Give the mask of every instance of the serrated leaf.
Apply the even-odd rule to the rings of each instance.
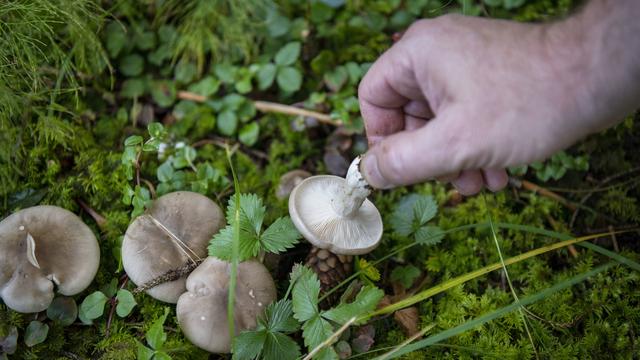
[[[49,326],[39,321],[31,321],[27,327],[25,331],[25,337],[24,341],[27,346],[31,347],[44,342],[47,337],[49,329]]]
[[[374,310],[377,305],[384,295],[383,291],[373,286],[365,286],[360,291],[353,302],[340,304],[334,308],[327,311],[322,312],[321,316],[325,318],[341,324],[348,322],[352,317],[361,315]],[[355,324],[360,324],[363,322],[355,322]]]
[[[279,50],[276,55],[274,60],[277,65],[283,66],[287,66],[293,64],[298,59],[301,50],[301,46],[300,42],[290,42]]]
[[[423,245],[434,245],[440,242],[444,237],[444,233],[439,227],[435,226],[428,225],[422,227],[416,231],[415,235],[416,243]]]
[[[279,68],[276,79],[279,87],[284,91],[289,92],[294,92],[300,89],[302,82],[302,76],[299,70],[290,66]]]
[[[437,204],[432,196],[419,196],[419,197],[414,204],[413,208],[414,218],[420,225],[424,225],[430,220],[437,214]]]
[[[295,245],[302,236],[296,228],[292,221],[289,217],[281,217],[272,223],[264,232],[260,237],[260,241],[265,250],[274,253],[278,253],[283,252]]]
[[[293,318],[293,306],[291,300],[282,299],[269,305],[265,312],[265,317],[266,321],[265,328],[272,332],[290,333],[298,330],[300,325],[298,321]]]
[[[233,225],[228,225],[215,235],[212,239],[208,248],[209,255],[229,262],[232,258],[233,232]],[[243,261],[249,259],[258,255],[261,246],[259,240],[255,234],[240,229],[239,257],[239,261]]]
[[[427,196],[418,194],[411,194],[402,198],[398,203],[391,217],[390,222],[395,233],[401,236],[409,236],[416,231],[423,225],[435,216],[437,212],[437,205],[431,196]]]
[[[137,303],[134,298],[131,292],[125,289],[119,289],[116,296],[117,300],[116,312],[118,316],[123,317],[128,316]]]
[[[257,358],[262,351],[265,342],[267,338],[267,333],[264,329],[260,331],[244,331],[233,340],[233,359],[238,360],[252,360]]]
[[[320,282],[316,274],[312,270],[305,266],[304,269],[293,287],[292,296],[292,303],[295,318],[300,321],[306,321],[317,315],[318,315],[318,301],[320,289]]]
[[[164,308],[164,314],[154,321],[150,328],[146,333],[145,337],[149,345],[155,350],[161,349],[166,340],[166,334],[163,327],[165,321],[169,313],[169,308]]]
[[[293,360],[300,357],[300,348],[294,340],[283,334],[275,332],[267,335],[262,354],[264,360]]]
[[[407,290],[420,275],[420,270],[416,267],[412,265],[408,265],[406,266],[401,266],[397,267],[392,271],[391,276],[391,280],[400,283]]]
[[[104,308],[106,303],[108,299],[105,294],[100,291],[95,291],[84,299],[80,306],[79,315],[82,319],[91,320],[96,319],[102,316],[104,312]]]
[[[262,224],[266,210],[261,199],[255,194],[240,194],[240,229],[249,232],[253,232],[258,236],[261,232]],[[235,199],[236,193],[229,200],[226,213],[227,223],[231,225],[235,224],[235,213],[236,209],[235,204]]]
[[[310,351],[319,345],[333,334],[333,328],[329,322],[317,315],[304,323],[303,328],[304,343]],[[337,355],[333,349],[331,347],[324,349],[313,359],[338,359]]]
[[[258,85],[260,90],[265,90],[271,86],[274,82],[277,71],[277,66],[271,63],[268,63],[261,66],[257,74]]]

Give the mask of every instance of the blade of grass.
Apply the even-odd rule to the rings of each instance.
[[[459,276],[420,292],[412,296],[380,309],[368,314],[363,315],[360,320],[369,319],[374,316],[391,313],[404,308],[415,304],[442,292],[493,271],[502,268],[503,263],[495,263]],[[504,265],[510,265],[532,257],[564,247],[573,244],[603,236],[602,234],[596,234],[567,240],[553,244],[547,245],[513,257],[504,260]]]
[[[583,281],[592,276],[602,272],[610,268],[617,263],[610,262],[597,267],[591,270],[573,277],[541,291],[533,295],[528,296],[520,300],[492,312],[476,318],[453,328],[446,330],[422,340],[399,349],[393,354],[391,358],[395,358],[434,344],[438,342],[460,334],[475,327],[501,317],[523,306],[529,305],[546,298],[556,292],[564,289]]]
[[[489,205],[483,192],[482,197],[483,201],[487,210],[487,215],[492,237],[494,241],[505,276],[511,293],[515,301],[518,302],[519,300],[518,296],[514,288],[512,283],[507,269],[504,260],[501,249],[490,212],[489,211]],[[526,332],[535,354],[537,360],[539,357],[529,326],[528,322],[523,310],[523,307],[519,307],[518,310],[524,325]]]
[[[235,334],[234,310],[237,275],[237,271],[239,255],[240,229],[240,190],[239,183],[233,164],[229,147],[225,145],[226,156],[231,170],[234,184],[235,198],[235,207],[233,231],[231,270],[229,285],[229,290],[227,307],[227,311],[229,334]]]

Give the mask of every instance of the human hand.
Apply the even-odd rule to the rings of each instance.
[[[412,25],[397,43],[375,62],[359,85],[359,99],[370,147],[363,160],[362,171],[369,183],[375,188],[387,188],[433,179],[449,181],[464,195],[477,194],[484,186],[495,192],[507,185],[505,167],[541,160],[570,145],[582,137],[610,125],[612,120],[594,102],[593,59],[580,38],[573,38],[576,32],[547,26],[459,16],[445,16],[431,20],[421,20]]]

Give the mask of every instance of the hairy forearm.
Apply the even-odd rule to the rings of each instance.
[[[568,58],[572,58],[572,63],[580,70],[575,72],[580,77],[574,80],[581,87],[575,92],[578,99],[581,116],[593,124],[593,131],[605,128],[621,120],[623,116],[640,107],[640,20],[640,0],[590,0],[580,12],[564,21],[551,25],[548,32],[552,47]]]

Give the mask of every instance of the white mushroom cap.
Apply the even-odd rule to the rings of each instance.
[[[221,208],[206,196],[194,192],[180,191],[164,195],[155,200],[151,208],[144,214],[136,218],[129,227],[126,232],[122,246],[122,260],[124,268],[130,279],[137,285],[142,285],[170,271],[207,256],[207,246],[212,236],[226,224]],[[145,291],[151,296],[159,300],[171,303],[177,302],[178,298],[185,290],[186,276],[177,280],[161,284]]]
[[[232,338],[228,332],[227,306],[231,264],[213,257],[209,257],[190,274],[187,280],[187,292],[180,296],[176,307],[178,322],[186,337],[196,346],[213,353],[230,353]],[[267,306],[277,298],[276,290],[274,282],[269,272],[263,264],[253,259],[239,264],[237,269],[236,300],[234,311],[236,334],[256,327],[258,317],[262,315]]]
[[[327,175],[314,176],[306,179],[295,188],[289,197],[289,210],[292,220],[296,227],[308,241],[317,247],[329,250],[337,254],[346,255],[354,255],[367,253],[374,249],[380,241],[383,230],[382,220],[379,212],[373,203],[366,198],[370,191],[366,182],[358,170],[359,157],[351,165],[346,179],[337,176]]]
[[[15,311],[28,313],[46,310],[53,299],[55,285],[59,293],[69,296],[74,295],[84,290],[92,281],[98,270],[100,255],[99,245],[92,231],[79,217],[67,210],[53,206],[35,206],[14,213],[0,223],[0,296],[7,305]]]

